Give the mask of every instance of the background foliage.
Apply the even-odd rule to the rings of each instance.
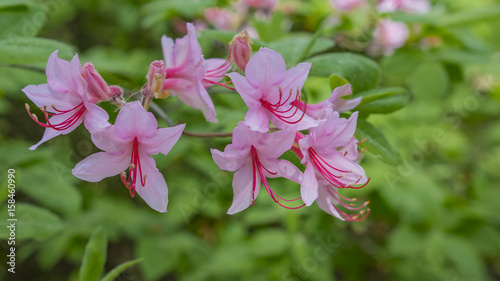
[[[0,278],[7,280],[96,280],[118,266],[105,280],[212,280],[492,280],[500,279],[500,174],[497,169],[500,165],[500,3],[490,0],[435,0],[430,15],[391,15],[395,20],[404,21],[413,29],[410,41],[392,56],[369,58],[362,50],[345,46],[348,39],[361,44],[369,40],[363,28],[365,19],[355,13],[343,16],[343,26],[324,30],[309,51],[304,52],[314,33],[333,12],[327,1],[282,1],[288,12],[275,12],[268,20],[251,14],[249,20],[261,37],[253,47],[267,46],[281,52],[290,67],[303,59],[314,63],[305,88],[310,102],[326,99],[332,87],[346,79],[353,84],[354,95],[366,97],[358,109],[362,115],[357,132],[358,138],[369,137],[363,166],[373,181],[362,190],[345,194],[371,201],[371,214],[364,222],[350,223],[338,221],[315,206],[294,211],[281,209],[265,196],[261,196],[256,205],[241,213],[230,216],[225,214],[232,199],[231,174],[219,170],[208,152],[210,148],[223,149],[229,139],[195,139],[183,136],[168,156],[155,158],[169,185],[169,213],[161,214],[151,210],[139,197],[131,199],[117,176],[94,185],[72,177],[71,170],[77,162],[96,151],[87,132],[82,128],[67,136],[54,139],[34,151],[27,149],[42,136],[43,129],[35,125],[23,109],[28,98],[19,90],[29,84],[46,83],[45,75],[35,70],[44,68],[49,54],[58,48],[60,57],[70,59],[77,51],[82,62],[90,61],[110,84],[118,84],[134,94],[143,85],[150,61],[161,58],[160,35],[182,36],[184,22],[202,17],[204,8],[217,5],[224,6],[230,1],[165,0],[149,1],[69,1],[65,0],[27,1],[0,1],[0,200],[0,220],[5,223],[7,216],[7,169],[16,168],[17,192],[17,273],[12,275],[6,271],[5,255],[0,256]],[[220,122],[207,125],[199,113],[172,99],[159,102],[174,120],[183,120],[191,131],[230,131],[244,116],[244,105],[239,96],[218,88],[211,92]],[[206,30],[199,38],[206,57],[227,57],[226,44],[236,32]],[[293,188],[274,179],[272,183],[285,193]],[[9,229],[1,227],[0,238],[7,238]],[[0,248],[6,254],[8,247],[4,239]],[[427,39],[440,44],[424,45]],[[112,116],[115,109],[107,106]]]

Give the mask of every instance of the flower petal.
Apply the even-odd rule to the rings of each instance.
[[[318,183],[314,166],[311,162],[308,162],[304,173],[303,180],[301,184],[301,193],[302,199],[307,206],[310,206],[318,197]]]
[[[72,171],[73,175],[80,179],[90,182],[97,182],[107,177],[110,177],[118,174],[122,171],[126,170],[130,164],[130,153],[115,153],[99,152],[89,156],[77,164]]]
[[[120,110],[116,119],[115,126],[115,132],[117,136],[125,140],[127,140],[136,137],[140,138],[152,136],[156,131],[158,125],[156,120],[154,116],[151,112],[148,112],[144,109],[139,101],[135,101],[127,104]]]
[[[318,197],[316,201],[319,207],[324,211],[329,214],[334,216],[343,221],[345,220],[339,213],[335,208],[333,205],[334,204],[331,199],[331,197],[327,190],[329,188],[334,188],[327,185],[320,185],[318,192]]]
[[[295,137],[296,131],[290,130],[282,130],[269,134],[265,134],[263,139],[254,144],[259,154],[263,158],[277,158],[287,151],[292,147]]]
[[[252,166],[248,163],[242,167],[234,174],[233,183],[232,183],[234,195],[233,198],[233,202],[227,213],[230,214],[234,214],[243,210],[249,207],[252,203],[252,198],[257,198],[260,188],[260,184],[261,180],[258,174],[254,172]],[[252,194],[254,179],[257,184],[253,197]]]
[[[334,151],[329,154],[324,154],[320,156],[328,163],[334,167],[341,170],[348,171],[343,173],[344,177],[337,178],[338,181],[345,185],[352,186],[357,185],[361,185],[367,182],[368,179],[363,169],[360,165],[349,159],[343,155],[338,151]],[[334,174],[339,174],[339,172],[331,172]]]
[[[43,135],[41,140],[36,144],[30,147],[29,149],[31,150],[35,150],[38,146],[47,141],[57,136],[62,134],[62,132],[60,131],[55,130],[51,128],[46,128]]]
[[[164,34],[161,38],[161,42],[163,53],[165,65],[166,68],[169,68],[174,67],[174,60],[173,56],[174,48],[174,42],[172,38],[168,37]]]
[[[231,80],[236,90],[240,95],[248,107],[251,108],[258,104],[260,104],[260,100],[262,96],[261,91],[257,88],[251,85],[246,78],[241,75],[237,73],[233,72],[226,75],[231,78]]]
[[[83,117],[84,119],[84,124],[88,131],[91,133],[101,130],[106,127],[110,125],[109,121],[109,116],[107,112],[103,109],[95,104],[86,102],[84,104],[86,108],[86,112]]]
[[[267,133],[269,129],[269,120],[265,110],[260,104],[256,104],[251,108],[249,110],[246,114],[244,123],[252,130],[257,131],[264,133]]]
[[[143,151],[148,154],[156,154],[161,153],[167,155],[169,152],[179,139],[185,127],[185,124],[181,124],[173,127],[157,129],[155,134],[150,137],[146,137],[139,139],[140,144]]]
[[[217,83],[222,80],[233,64],[224,59],[216,58],[211,59],[205,59],[205,66],[207,70],[203,78],[204,82],[203,81],[203,85],[206,89],[211,86],[215,83]],[[211,82],[205,82],[209,80]]]
[[[260,88],[266,91],[273,85],[279,85],[285,77],[286,71],[286,65],[284,60],[280,54],[268,48],[261,48],[255,55],[251,57],[245,69],[245,73],[249,83],[256,88]]]
[[[53,90],[46,84],[39,85],[30,85],[22,89],[29,99],[34,102],[37,107],[47,106],[47,110],[53,112],[51,105],[60,110],[64,110],[72,108],[76,106],[82,102],[82,98],[78,96],[58,92]]]
[[[140,158],[142,170],[142,174],[146,176],[145,183],[144,187],[141,185],[141,181],[138,174],[137,182],[136,191],[147,204],[153,209],[159,212],[167,212],[168,196],[168,188],[164,178],[157,168],[154,159],[149,155],[143,152],[140,152]]]
[[[235,171],[240,168],[246,163],[248,162],[250,158],[248,150],[240,150],[234,149],[234,145],[228,145],[223,152],[215,149],[211,149],[212,156],[215,162],[219,167],[220,169],[228,171]]]

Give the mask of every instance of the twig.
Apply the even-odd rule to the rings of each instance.
[[[15,64],[5,63],[0,63],[0,67],[7,67],[23,69],[32,71],[41,73],[45,73],[45,69],[37,67],[26,65]]]

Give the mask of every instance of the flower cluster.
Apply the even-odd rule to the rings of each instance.
[[[349,84],[334,89],[330,98],[318,104],[308,105],[301,100],[301,91],[310,69],[310,63],[301,63],[287,70],[285,62],[280,54],[270,49],[262,48],[247,62],[244,76],[236,72],[228,74],[236,90],[249,108],[243,121],[234,129],[232,141],[223,151],[212,149],[213,159],[222,170],[235,171],[233,182],[234,199],[228,213],[232,214],[241,211],[254,204],[262,183],[269,196],[279,205],[288,209],[295,209],[311,205],[315,200],[324,211],[343,220],[360,220],[365,218],[368,213],[365,203],[358,206],[352,203],[356,200],[341,196],[338,190],[346,188],[360,188],[366,185],[369,180],[357,162],[358,156],[358,142],[353,135],[356,128],[357,112],[353,113],[349,119],[340,118],[338,111],[347,111],[353,109],[361,102],[361,98],[348,100],[340,98],[351,94]],[[293,199],[286,199],[280,196],[271,187],[267,179],[281,177],[294,181],[300,185],[300,196]],[[288,149],[294,152],[305,166],[304,173],[289,161],[280,158]],[[275,127],[270,127],[271,122]],[[307,130],[308,134],[302,134]]]
[[[152,100],[176,96],[186,104],[201,111],[208,122],[215,122],[215,107],[207,91],[208,86],[217,85],[237,91],[248,107],[244,121],[239,122],[232,135],[232,142],[222,151],[211,149],[214,161],[221,169],[235,172],[233,183],[234,199],[228,213],[233,214],[242,211],[255,202],[262,184],[266,191],[277,204],[289,210],[311,205],[315,200],[324,211],[343,220],[360,220],[368,215],[367,203],[357,205],[350,199],[341,195],[339,191],[346,188],[355,189],[365,186],[369,180],[358,162],[358,141],[354,136],[358,112],[352,113],[348,119],[340,117],[339,112],[350,111],[361,102],[361,98],[349,99],[341,98],[351,94],[350,84],[335,88],[328,100],[310,106],[301,99],[302,88],[310,71],[311,63],[301,63],[287,70],[285,62],[281,55],[271,49],[262,48],[251,58],[251,43],[246,32],[239,33],[229,44],[230,53],[227,59],[204,59],[193,24],[187,23],[187,36],[174,40],[165,36],[161,38],[164,60],[153,61],[146,76],[147,81],[141,90],[141,101],[126,102],[121,88],[107,84],[90,62],[81,67],[77,54],[70,62],[57,58],[57,51],[50,56],[46,68],[47,84],[28,86],[22,90],[43,112],[46,122],[42,122],[26,107],[34,121],[46,128],[43,139],[30,149],[34,149],[42,143],[58,135],[71,133],[82,122],[90,133],[93,143],[102,151],[89,156],[76,165],[72,171],[75,176],[88,182],[97,182],[107,177],[118,175],[132,197],[138,193],[150,207],[160,212],[167,212],[168,192],[166,181],[158,169],[152,156],[160,153],[167,155],[183,133],[185,124],[160,129],[153,114],[147,111]],[[268,178],[284,177],[300,185],[300,196],[293,199],[284,199],[269,185]],[[110,101],[120,108],[115,122],[111,125],[107,112],[97,104]],[[304,172],[287,160],[279,158],[291,149],[305,167]],[[231,81],[221,82],[234,64],[240,71],[227,74]]]

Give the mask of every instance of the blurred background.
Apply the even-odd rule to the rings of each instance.
[[[16,234],[16,274],[7,273],[8,228],[0,228],[0,280],[77,280],[86,245],[95,229],[101,228],[108,238],[104,272],[108,272],[123,262],[141,258],[141,262],[125,270],[115,280],[428,280],[454,281],[500,280],[500,82],[500,2],[491,0],[453,0],[431,1],[431,9],[426,13],[375,14],[372,0],[367,6],[345,11],[325,0],[282,0],[269,6],[225,0],[187,0],[127,1],[68,0],[26,1],[0,1],[0,220],[7,222],[7,169],[16,169],[16,209],[19,222]],[[82,63],[91,61],[109,84],[123,87],[128,98],[133,100],[144,83],[150,62],[163,58],[159,38],[164,34],[170,37],[185,36],[185,22],[194,22],[206,58],[228,56],[227,42],[244,28],[255,38],[253,47],[267,46],[280,52],[292,67],[303,57],[301,51],[314,34],[320,37],[309,55],[336,52],[350,52],[374,61],[380,74],[376,87],[401,87],[409,94],[403,105],[380,112],[367,110],[365,118],[381,132],[380,143],[389,145],[383,159],[368,146],[361,164],[372,181],[363,189],[345,191],[343,195],[370,202],[371,214],[362,222],[343,222],[323,212],[317,205],[293,211],[280,208],[265,194],[261,194],[255,205],[236,215],[225,214],[232,201],[232,173],[220,171],[211,158],[210,148],[223,149],[230,139],[200,139],[183,136],[167,156],[154,157],[169,186],[169,213],[163,214],[151,210],[139,196],[132,199],[117,176],[95,183],[83,182],[72,176],[71,170],[78,161],[98,151],[83,126],[66,136],[58,137],[31,151],[27,149],[41,138],[44,129],[35,124],[25,111],[24,103],[31,103],[21,91],[26,85],[46,83],[44,69],[48,56],[57,48],[61,58],[70,59],[77,52]],[[174,98],[157,102],[173,120],[187,123],[186,129],[195,132],[230,132],[244,116],[246,107],[239,96],[222,88],[210,88],[219,122],[207,124],[201,113],[186,106]],[[369,47],[376,23],[383,16],[406,24],[410,34],[401,47],[389,54],[373,53]],[[308,78],[305,88],[310,101],[324,100],[331,94],[329,77],[319,75]],[[298,195],[298,185],[276,179],[269,181],[280,193]],[[103,104],[112,117],[116,116],[116,107]],[[298,164],[292,154],[284,156]]]

